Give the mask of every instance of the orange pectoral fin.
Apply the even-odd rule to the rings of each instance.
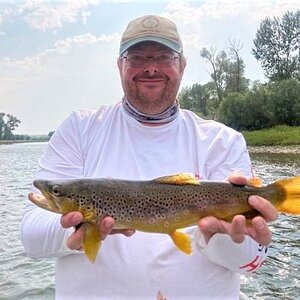
[[[192,254],[192,249],[191,240],[189,236],[185,233],[184,233],[177,230],[170,234],[169,234],[174,243],[177,247],[178,249],[187,254],[190,255]]]

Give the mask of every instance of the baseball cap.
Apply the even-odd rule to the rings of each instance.
[[[130,22],[125,30],[121,39],[120,45],[120,49],[119,54],[121,55],[127,50],[134,45],[141,42],[148,41],[153,41],[162,44],[176,52],[179,53],[183,52],[182,42],[175,23],[170,20],[166,18],[155,15],[147,15],[142,17],[135,19]]]

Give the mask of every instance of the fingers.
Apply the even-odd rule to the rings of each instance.
[[[247,178],[240,172],[236,171],[232,173],[231,173],[228,178],[228,181],[233,184],[240,185],[246,185],[247,183]]]
[[[272,240],[272,234],[266,222],[263,217],[259,216],[257,217],[255,217],[252,221],[252,225],[254,225],[250,228],[249,229],[249,235],[261,245],[265,246],[270,244]]]
[[[261,245],[267,245],[271,243],[272,236],[267,224],[263,217],[260,216],[256,217],[252,220],[252,226],[247,226],[245,217],[242,215],[238,215],[233,218],[231,223],[211,217],[205,217],[199,221],[198,225],[204,237],[206,244],[214,234],[219,233],[224,234],[228,234],[235,243],[241,243],[245,240],[245,235],[249,235],[251,237]]]
[[[198,225],[203,235],[206,242],[207,244],[210,239],[215,233],[227,233],[230,231],[229,228],[229,222],[227,225],[226,222],[219,220],[213,217],[209,216],[202,219],[198,222]]]
[[[106,235],[110,234],[113,229],[113,227],[115,223],[114,219],[111,217],[106,217],[100,222],[100,226],[99,227],[101,239],[103,240],[108,236]]]
[[[278,217],[278,212],[276,208],[267,200],[261,197],[257,196],[250,196],[248,200],[250,205],[258,211],[260,212],[263,217],[267,222],[276,220]]]
[[[105,217],[101,222],[99,226],[99,233],[103,241],[106,238],[108,234],[116,234],[118,233],[123,234],[126,236],[130,236],[136,231],[131,229],[119,230],[113,230],[113,227],[116,221],[111,217]],[[84,231],[84,225],[79,227],[68,237],[67,242],[67,247],[73,250],[82,250],[82,243]],[[61,224],[63,228],[75,227],[83,222],[83,215],[79,212],[71,212],[61,217]]]
[[[71,212],[62,216],[60,221],[63,228],[69,228],[74,226],[74,227],[78,225],[83,221],[83,217],[81,213],[79,212]]]
[[[238,215],[234,217],[232,221],[230,233],[229,234],[232,240],[236,243],[241,243],[243,242],[245,238],[246,226],[246,221],[245,217],[241,215]]]
[[[82,223],[83,219],[83,215],[79,212],[70,212],[70,213],[63,215],[60,220],[62,227],[65,228],[75,227],[81,223]],[[81,226],[76,230],[68,237],[67,242],[67,247],[72,250],[80,250],[82,246],[83,228],[83,226]]]
[[[122,234],[129,237],[130,236],[132,236],[135,232],[135,230],[133,229],[113,229],[113,228],[115,224],[115,220],[111,217],[106,217],[101,221],[100,226],[100,231],[101,239],[104,240],[107,236],[109,234]]]
[[[71,234],[67,240],[67,247],[72,250],[81,250],[82,248],[82,242],[84,230],[84,226],[81,226]]]
[[[233,219],[231,223],[221,220],[219,220],[213,217],[206,217],[199,221],[199,227],[206,241],[207,243],[211,237],[216,233],[228,234],[234,242],[238,243],[242,243],[244,241],[246,230],[246,222],[245,217],[241,215],[236,215]]]

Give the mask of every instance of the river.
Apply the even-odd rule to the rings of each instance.
[[[31,185],[32,178],[37,166],[37,162],[45,146],[45,143],[28,143],[24,144],[0,145],[0,218],[2,225],[2,231],[0,239],[0,300],[31,300],[35,299],[42,300],[54,299],[54,259],[31,259],[25,256],[20,240],[20,224],[23,205]],[[289,300],[299,299],[300,291],[300,239],[299,234],[300,218],[281,214],[278,220],[271,224],[274,240],[270,249],[269,258],[255,276],[242,278],[242,292],[250,299],[274,300],[279,299]],[[254,168],[258,176],[262,178],[265,184],[284,177],[300,175],[300,148],[269,148],[250,148]]]

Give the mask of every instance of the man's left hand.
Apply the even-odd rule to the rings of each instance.
[[[275,207],[267,200],[258,196],[250,196],[248,200],[250,205],[262,214],[261,215],[253,218],[250,225],[246,225],[246,218],[242,215],[235,215],[231,222],[220,220],[210,216],[204,218],[199,221],[198,225],[204,237],[206,242],[216,233],[228,234],[235,243],[243,243],[246,234],[251,237],[257,242],[262,245],[267,245],[271,243],[272,235],[267,223],[268,222],[276,220],[278,216],[278,213]],[[232,184],[243,185],[247,184],[247,178],[233,173],[228,179]]]

